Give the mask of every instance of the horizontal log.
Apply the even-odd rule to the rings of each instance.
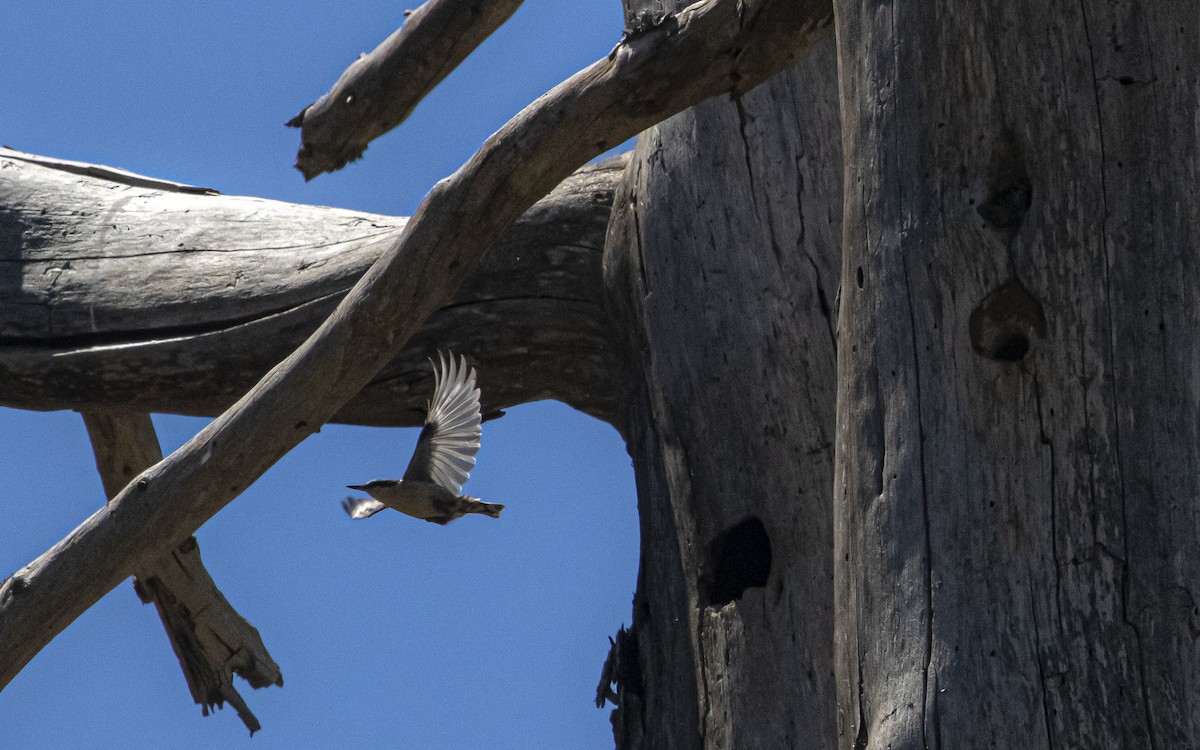
[[[290,450],[335,416],[423,327],[481,268],[486,255],[530,208],[592,158],[679,110],[718,94],[748,90],[793,59],[829,19],[821,0],[704,0],[626,36],[613,52],[540,97],[489,139],[475,156],[450,177],[435,185],[397,241],[387,249],[304,344],[265,375],[249,392],[179,449],[147,471],[60,542],[0,584],[0,686],[6,685],[55,635],[137,568],[141,561],[182,542]]]
[[[228,195],[101,167],[0,150],[0,405],[31,409],[121,409],[212,416],[223,411],[312,333],[383,250],[395,242],[407,219]],[[364,391],[341,410],[334,421],[384,426],[420,424],[428,394],[428,356],[439,347],[467,354],[478,365],[486,412],[540,399],[557,399],[609,422],[620,413],[624,380],[618,376],[601,301],[600,260],[613,190],[625,161],[623,157],[580,170],[538,204],[489,252],[481,268]]]

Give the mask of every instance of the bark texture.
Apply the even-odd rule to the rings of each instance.
[[[369,54],[364,54],[349,67],[328,92],[301,112],[287,124],[302,129],[302,145],[297,155],[296,167],[310,180],[323,172],[332,172],[361,157],[370,141],[396,127],[410,115],[420,101],[517,10],[522,0],[428,0],[415,10],[407,12],[404,24]]]
[[[204,567],[196,538],[190,537],[170,553],[141,566],[135,575],[134,585],[143,603],[154,603],[195,702],[201,706],[204,714],[228,701],[252,734],[262,726],[232,683],[235,672],[255,688],[284,684],[281,671],[266,649],[257,630],[234,610]],[[161,449],[149,414],[111,411],[83,413],[106,495],[112,499],[140,473],[162,459]]]
[[[216,416],[310,335],[406,225],[405,218],[231,196],[92,165],[0,150],[0,404],[19,408],[92,410],[125,409]],[[469,352],[479,367],[485,414],[523,402],[553,398],[612,423],[624,409],[623,381],[602,306],[601,254],[613,193],[626,159],[619,158],[580,170],[534,206],[492,247],[479,268],[364,390],[338,412],[335,421],[392,426],[422,424],[430,386],[427,357],[439,347]]]
[[[1200,468],[1197,449],[1200,420],[1200,287],[1197,135],[1200,131],[1200,27],[1193,2],[1018,2],[961,7],[845,1],[838,3],[839,56],[847,163],[835,508],[839,722],[842,746],[861,748],[1160,748],[1194,746],[1200,731],[1200,614],[1195,583],[1200,575]]]
[[[590,159],[658,121],[714,95],[748,90],[784,67],[814,40],[814,32],[826,21],[825,6],[817,2],[701,0],[654,27],[629,36],[607,56],[538,99],[493,136],[464,167],[434,187],[398,239],[369,269],[317,331],[296,351],[269,372],[247,394],[181,448],[148,471],[46,553],[0,584],[0,685],[6,684],[59,631],[136,569],[140,558],[161,554],[190,535],[299,442],[336,415],[477,269],[486,251],[533,204]]]
[[[617,678],[620,707],[612,717],[618,748],[832,747],[836,740],[831,645],[833,631],[831,482],[836,358],[832,312],[838,281],[842,170],[833,33],[825,33],[800,63],[738,99],[713,99],[642,133],[618,195],[606,253],[606,279],[614,312],[635,371],[627,436],[637,477],[643,553],[630,636],[637,649],[621,649]]]

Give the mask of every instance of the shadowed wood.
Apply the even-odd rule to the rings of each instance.
[[[129,409],[207,416],[219,414],[307,337],[406,225],[404,218],[218,194],[106,168],[0,149],[0,405],[35,409]],[[484,414],[529,401],[554,398],[613,423],[624,397],[601,301],[600,260],[612,193],[626,159],[619,157],[579,170],[533,207],[504,235],[455,295],[334,419],[381,426],[421,425],[429,392],[428,358],[439,346],[469,353],[480,366]]]
[[[284,684],[280,670],[266,649],[257,630],[232,608],[203,565],[197,541],[191,536],[171,552],[141,566],[135,574],[134,585],[143,603],[154,603],[195,702],[202,706],[204,714],[228,701],[252,734],[262,727],[232,683],[235,672],[255,688]],[[163,458],[150,416],[144,413],[108,411],[82,413],[107,497],[115,497],[133,478]]]
[[[638,660],[623,664],[613,722],[618,748],[829,748],[837,746],[832,659],[833,630],[831,481],[836,349],[831,307],[838,285],[842,175],[834,37],[826,31],[797,64],[735,101],[709,100],[642,133],[617,197],[606,252],[606,285],[637,373],[627,430],[637,480],[643,547],[630,638],[636,639]]]
[[[158,554],[186,538],[359,392],[424,323],[475,272],[488,248],[533,204],[590,159],[666,117],[716,94],[747,91],[795,58],[829,18],[824,4],[783,0],[703,0],[652,29],[626,38],[610,54],[538,99],[495,134],[465,166],[435,186],[397,240],[365,274],[316,332],[236,403],[182,447],[147,472],[55,546],[0,584],[0,685],[5,685],[56,634],[133,571],[141,558]]]

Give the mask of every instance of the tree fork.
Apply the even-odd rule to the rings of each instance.
[[[521,213],[584,162],[667,116],[713,95],[748,90],[791,61],[829,19],[829,5],[819,2],[706,0],[624,39],[607,58],[582,71],[538,100],[492,137],[466,166],[434,187],[397,242],[374,265],[306,343],[264,377],[248,394],[171,456],[144,473],[121,494],[46,553],[0,584],[0,685],[5,685],[60,630],[137,568],[139,561],[181,542],[357,393],[477,266],[487,248]]]
[[[134,586],[143,603],[154,603],[195,702],[202,707],[204,714],[228,701],[252,734],[262,727],[232,683],[236,672],[254,688],[284,684],[280,670],[266,649],[259,632],[232,607],[203,565],[197,540],[191,536],[175,549],[140,568],[134,575]],[[113,499],[139,474],[163,458],[149,413],[107,411],[82,413],[106,495]]]

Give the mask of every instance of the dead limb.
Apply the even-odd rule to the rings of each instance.
[[[0,148],[0,404],[23,409],[122,410],[214,416],[223,412],[320,325],[364,272],[399,237],[407,218],[243,197],[179,192],[170,184],[100,166],[74,163],[64,170],[62,161]],[[421,424],[428,392],[428,352],[440,346],[469,353],[479,369],[486,413],[541,399],[556,399],[612,424],[623,414],[624,382],[603,305],[601,256],[613,193],[626,159],[620,157],[577,170],[504,232],[472,275],[370,382],[335,414],[334,421],[387,426]]]
[[[668,116],[715,94],[746,91],[792,60],[830,16],[828,3],[790,0],[706,0],[626,38],[606,57],[545,94],[496,133],[466,165],[434,187],[397,241],[358,282],[333,313],[299,349],[272,370],[238,402],[169,457],[148,470],[58,544],[0,584],[0,685],[5,685],[52,637],[123,579],[185,539],[292,448],[337,413],[476,269],[487,248],[532,204],[586,161]]]
[[[284,684],[282,674],[265,647],[258,631],[229,604],[204,566],[196,539],[189,536],[182,544],[135,572],[134,586],[143,602],[154,603],[193,698],[207,716],[209,710],[229,702],[252,734],[262,727],[232,683],[235,672],[255,688]],[[163,458],[149,413],[108,411],[82,413],[93,447],[97,465],[108,498],[115,497],[136,476]]]
[[[370,53],[365,54],[349,66],[329,91],[287,123],[302,130],[302,145],[297,154],[296,167],[309,181],[323,172],[333,172],[360,157],[371,141],[401,124],[424,97],[518,9],[522,0],[429,0],[410,13],[402,26]]]

